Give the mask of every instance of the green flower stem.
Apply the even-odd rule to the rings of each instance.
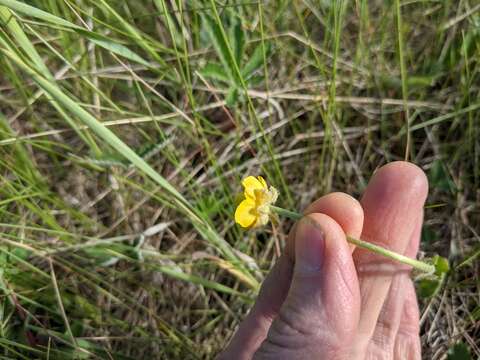
[[[381,255],[413,267],[421,271],[430,274],[434,274],[436,269],[434,265],[413,259],[382,247],[363,240],[354,238],[348,235],[347,236],[347,240],[348,242],[357,246],[371,251]],[[300,220],[303,216],[302,214],[281,208],[275,206],[271,206],[271,209],[280,215],[290,218],[294,220]]]
[[[409,265],[423,272],[431,274],[435,273],[435,266],[424,262],[413,259],[382,247],[362,240],[354,238],[348,235],[347,236],[347,240],[348,242],[357,246],[371,251],[384,256],[405,264]]]

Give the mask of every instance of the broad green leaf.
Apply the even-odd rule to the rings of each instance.
[[[16,248],[11,251],[11,253],[12,253],[17,257],[22,260],[27,260],[31,254],[31,252],[25,249],[21,248]]]
[[[242,69],[241,74],[246,78],[250,77],[263,63],[264,59],[263,48],[262,42],[254,49],[253,53],[248,61]],[[265,55],[268,56],[271,50],[269,43],[265,43]]]
[[[242,62],[242,58],[245,41],[245,34],[242,27],[241,18],[238,16],[233,15],[233,22],[229,29],[229,35],[237,65],[240,67]]]
[[[233,56],[232,51],[230,46],[223,35],[222,30],[213,18],[206,13],[203,17],[205,25],[208,31],[210,38],[219,57],[222,63],[232,82],[241,88],[241,81],[236,70],[236,62]]]
[[[233,106],[237,103],[239,96],[239,92],[237,87],[232,86],[229,90],[227,94],[226,100],[226,104],[229,106]]]
[[[437,279],[422,279],[418,284],[417,289],[419,296],[423,298],[427,298],[431,297],[436,294],[437,290],[438,290],[440,285],[440,281]]]
[[[247,79],[250,86],[257,86],[261,84],[265,79],[264,73],[263,72],[259,72],[259,75],[255,74],[248,77]]]
[[[468,348],[464,343],[461,342],[456,344],[449,349],[447,353],[447,360],[469,360],[471,359],[470,352]]]
[[[456,189],[454,182],[451,179],[447,171],[445,170],[443,162],[440,160],[436,160],[432,165],[429,172],[428,176],[431,187],[444,191],[448,191],[453,193]]]
[[[436,241],[438,237],[435,231],[434,231],[429,227],[424,225],[422,228],[421,235],[421,239],[422,243],[431,244]]]
[[[228,76],[225,72],[223,67],[220,65],[216,63],[209,63],[199,71],[201,75],[205,76],[204,77],[225,82],[230,82],[230,78]]]

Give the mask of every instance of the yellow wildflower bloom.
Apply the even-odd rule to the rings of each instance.
[[[235,213],[235,221],[241,226],[245,228],[253,228],[262,226],[268,224],[270,213],[270,206],[276,202],[278,195],[277,190],[271,186],[269,188],[264,179],[260,175],[256,178],[253,176],[249,176],[242,181],[245,199],[237,206]]]

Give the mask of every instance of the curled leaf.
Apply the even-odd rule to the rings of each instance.
[[[449,264],[448,259],[445,258],[438,255],[435,255],[433,259],[433,264],[435,267],[435,274],[439,276],[440,276],[449,272],[450,268]]]

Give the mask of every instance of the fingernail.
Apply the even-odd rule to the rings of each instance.
[[[324,239],[325,237],[324,233],[319,224],[309,217],[304,217],[299,221],[295,235],[295,257],[296,261],[295,266],[295,270],[304,273],[308,273],[317,272],[321,269],[323,262],[325,243]]]

